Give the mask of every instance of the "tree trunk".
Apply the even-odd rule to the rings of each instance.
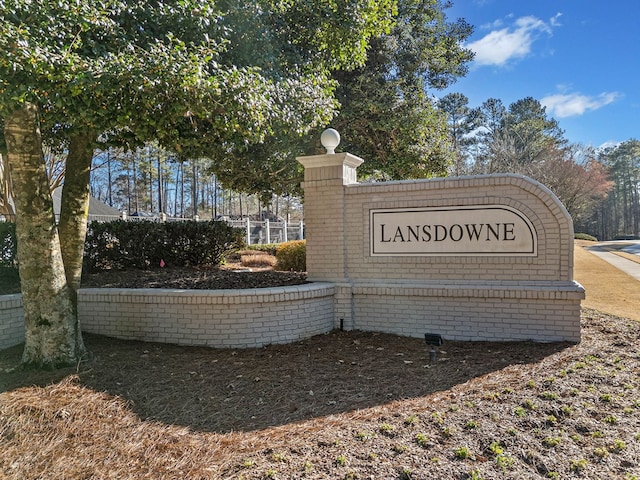
[[[26,103],[22,108],[12,113],[5,121],[5,135],[8,153],[7,157],[14,189],[17,218],[16,229],[19,269],[25,318],[25,346],[22,359],[23,363],[43,367],[52,367],[74,364],[85,351],[79,331],[66,279],[45,166],[38,122],[37,107]]]
[[[195,160],[191,160],[192,166],[192,206],[193,210],[192,217],[195,219],[198,215],[198,181],[197,183],[198,170],[197,165]]]
[[[111,157],[110,150],[108,150],[107,153],[107,158],[108,180],[108,202],[109,206],[113,207],[113,202],[112,193],[113,187],[112,180],[111,161]]]
[[[89,188],[91,165],[93,154],[93,146],[95,139],[95,135],[88,133],[76,135],[70,139],[66,165],[65,179],[62,194],[60,218],[58,229],[59,233],[61,250],[67,283],[70,293],[74,314],[77,318],[77,292],[80,287],[81,281],[83,257],[87,226],[90,192]],[[76,322],[77,340],[82,350],[84,350],[81,333],[79,329],[79,322]]]
[[[15,212],[11,197],[13,196],[11,184],[9,178],[8,168],[6,164],[6,151],[0,151],[0,215],[8,216],[11,220]]]
[[[162,182],[163,178],[162,174],[161,155],[159,148],[156,153],[157,153],[157,167],[158,175],[157,179],[158,197],[158,210],[159,214],[163,214],[165,209],[163,201],[163,188]]]

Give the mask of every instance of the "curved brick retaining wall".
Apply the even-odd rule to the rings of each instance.
[[[334,286],[327,283],[310,283],[302,285],[272,288],[237,290],[179,290],[157,289],[80,289],[79,294],[79,317],[83,331],[124,339],[226,348],[243,348],[288,343],[333,330]],[[0,296],[0,349],[11,347],[24,341],[24,322],[21,295]]]
[[[297,286],[239,290],[180,290],[158,289],[82,289],[79,294],[79,316],[83,331],[119,338],[187,345],[203,345],[212,347],[233,348],[259,347],[269,344],[282,344],[291,342],[333,330],[333,306],[334,286],[326,283],[311,283]]]

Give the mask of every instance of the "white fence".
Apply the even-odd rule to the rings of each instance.
[[[248,218],[240,220],[227,220],[228,224],[237,228],[241,228],[245,230],[245,240],[248,245],[259,244],[282,243],[293,240],[300,240],[304,239],[304,226],[303,222],[270,221],[268,219],[264,221],[253,221]]]

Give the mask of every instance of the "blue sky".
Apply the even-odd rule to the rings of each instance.
[[[531,96],[545,105],[548,115],[556,119],[570,142],[596,146],[640,137],[640,0],[453,0],[453,6],[445,11],[449,20],[461,17],[474,26],[474,33],[465,45],[477,53],[468,74],[443,93],[460,92],[467,96],[471,107],[479,106],[489,98],[500,98],[507,107],[516,100]]]

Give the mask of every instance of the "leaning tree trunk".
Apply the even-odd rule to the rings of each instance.
[[[75,363],[85,351],[83,345],[67,284],[42,150],[37,107],[26,103],[22,108],[12,113],[5,121],[5,137],[7,144],[7,159],[13,184],[17,218],[16,223],[17,248],[25,321],[25,344],[22,363],[43,367],[53,367]]]
[[[62,254],[67,282],[70,289],[71,298],[75,315],[77,316],[77,290],[80,288],[84,247],[86,235],[89,203],[89,189],[90,173],[93,151],[94,136],[90,134],[78,134],[71,138],[66,161],[65,178],[62,194],[60,218],[58,227]],[[81,339],[80,331],[77,338]]]

